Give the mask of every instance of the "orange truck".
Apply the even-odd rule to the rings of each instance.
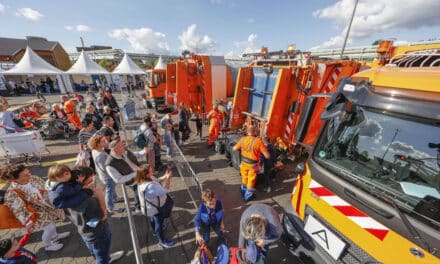
[[[379,46],[379,65],[341,80],[322,112],[314,110],[320,96],[308,96],[297,127],[297,143],[309,147],[311,155],[306,162],[299,163],[295,170],[298,176],[295,180],[290,202],[286,207],[282,220],[287,243],[294,254],[300,255],[314,263],[440,263],[440,88],[440,48],[418,50],[413,47],[410,53],[387,55],[392,46]],[[320,115],[321,130],[310,133],[316,114]]]
[[[191,54],[188,58],[181,58],[174,62],[166,64],[166,91],[165,95],[169,108],[176,109],[178,105],[182,102],[194,112],[199,114],[209,112],[215,102],[226,98],[232,96],[232,75],[231,71],[225,62],[224,57],[220,56],[211,56]]]
[[[147,107],[151,109],[155,109],[158,111],[162,111],[168,108],[167,103],[165,100],[166,96],[166,69],[147,69],[146,72],[146,81],[145,85],[146,99]]]
[[[324,61],[316,61],[310,58],[310,54],[291,49],[286,52],[271,53],[264,49],[261,54],[252,54],[257,58],[250,66],[239,69],[235,90],[230,125],[231,131],[239,131],[247,119],[259,128],[260,134],[274,141],[282,142],[286,146],[296,145],[298,135],[295,133],[299,118],[302,113],[306,98],[318,94],[329,94],[334,91],[342,77],[350,76],[359,70],[360,64],[354,61],[348,60]],[[316,113],[308,124],[307,141],[312,143],[316,138],[323,123],[319,120],[319,112],[324,108],[325,100],[319,100],[314,106]],[[232,148],[243,134],[229,132],[225,139],[226,156],[231,159],[233,167],[239,168],[240,160],[240,153],[233,152]]]

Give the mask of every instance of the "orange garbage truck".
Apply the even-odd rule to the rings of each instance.
[[[166,69],[167,74],[166,79],[166,91],[165,96],[170,108],[177,109],[177,106],[182,102],[194,113],[206,115],[210,111],[215,103],[232,95],[232,75],[231,71],[225,62],[224,57],[220,56],[211,56],[191,54],[188,58],[181,58],[174,62],[167,64]]]
[[[311,153],[307,161],[298,164],[295,171],[297,175],[291,197],[282,220],[286,240],[292,252],[319,263],[440,263],[440,77],[440,48],[406,53],[389,60],[386,66],[374,67],[342,79],[320,115],[323,126],[317,135],[310,134],[311,125],[316,121],[314,107],[319,97],[308,96],[296,132],[298,143],[308,147]]]
[[[246,122],[258,127],[260,135],[287,147],[287,152],[292,152],[291,144],[296,144],[297,136],[295,132],[306,98],[318,94],[328,94],[334,91],[341,78],[346,76],[350,76],[359,70],[360,64],[354,61],[349,60],[321,61],[310,58],[310,54],[294,50],[288,50],[288,52],[278,52],[275,59],[265,56],[268,50],[263,50],[262,57],[258,57],[249,67],[240,68],[237,79],[230,122],[229,126],[231,130],[226,136],[225,142],[226,156],[231,159],[232,164],[237,170],[240,163],[240,154],[231,150],[242,135],[239,131]],[[318,121],[310,125],[310,131],[307,135],[309,141],[314,141],[323,122]],[[324,106],[325,100],[316,103],[314,107],[319,112]]]
[[[145,85],[146,99],[147,107],[151,109],[155,109],[157,111],[163,111],[168,108],[167,103],[169,103],[165,101],[166,95],[166,69],[150,69],[146,71],[146,81]],[[172,100],[168,102],[171,104]]]

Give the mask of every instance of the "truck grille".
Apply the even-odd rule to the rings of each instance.
[[[345,249],[342,253],[340,257],[335,263],[340,263],[355,264],[357,263],[362,264],[366,264],[381,263],[375,259],[362,249],[355,244],[349,239],[343,235],[336,229],[326,221],[318,214],[314,210],[307,206],[305,214],[307,215],[311,215],[317,219],[325,226],[346,243],[347,245]]]

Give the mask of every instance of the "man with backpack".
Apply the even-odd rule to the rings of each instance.
[[[150,117],[145,117],[144,120],[144,124],[141,125],[135,136],[135,142],[137,146],[138,147],[146,150],[146,159],[148,164],[154,168],[155,166],[155,156],[154,145],[157,139],[152,128],[153,127],[152,122]]]

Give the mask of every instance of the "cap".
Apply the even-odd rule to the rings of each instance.
[[[12,239],[2,239],[4,240],[0,240],[0,257],[2,257],[11,249],[12,245]]]

